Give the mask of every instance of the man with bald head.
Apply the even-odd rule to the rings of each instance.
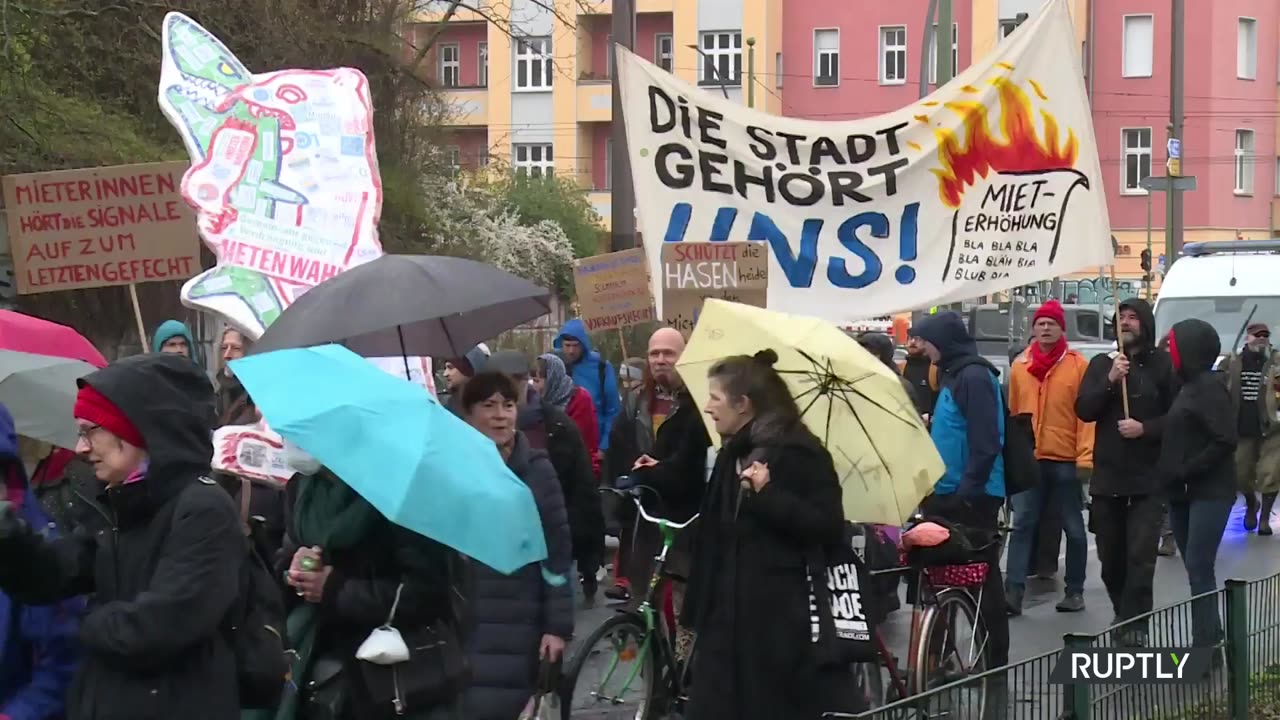
[[[661,498],[649,493],[644,498],[647,512],[681,523],[699,511],[705,485],[708,452],[711,442],[697,407],[684,385],[675,366],[685,348],[685,340],[676,329],[662,328],[653,333],[648,344],[647,367],[642,384],[624,397],[621,411],[616,418],[606,459],[606,480],[618,483],[620,487],[638,484],[653,488]],[[615,569],[616,585],[605,593],[614,600],[630,600],[630,588],[646,588],[652,569],[652,559],[660,547],[660,536],[656,528],[642,523],[632,548],[632,534],[635,530],[634,515],[624,513],[619,521],[623,531]],[[669,555],[668,568],[679,575],[687,572],[688,557],[684,542],[678,542]],[[625,513],[631,506],[624,505],[618,509]]]

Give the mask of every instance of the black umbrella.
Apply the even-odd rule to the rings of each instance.
[[[460,357],[478,343],[549,312],[551,292],[493,266],[467,259],[443,256],[385,255],[333,277],[304,293],[272,324],[252,348],[252,354],[337,343],[365,357],[415,356]]]

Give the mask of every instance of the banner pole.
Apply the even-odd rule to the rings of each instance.
[[[128,289],[143,353],[148,353],[148,342],[139,301],[136,288],[136,284],[130,282]]]

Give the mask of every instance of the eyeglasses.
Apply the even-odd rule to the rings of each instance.
[[[1253,337],[1261,339],[1270,339],[1270,333],[1266,331],[1255,333],[1254,332]]]
[[[101,429],[101,425],[93,424],[94,425],[82,426],[77,430],[78,439],[87,442],[91,442],[91,437],[94,432]]]

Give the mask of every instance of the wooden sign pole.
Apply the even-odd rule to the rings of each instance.
[[[129,283],[128,289],[143,353],[150,352],[148,341],[135,283]]]
[[[1124,355],[1124,347],[1123,334],[1120,329],[1120,303],[1114,265],[1111,265],[1110,272],[1111,289],[1113,294],[1114,316],[1114,326],[1117,342],[1117,347],[1120,354]],[[1125,419],[1130,419],[1129,401],[1127,389],[1127,376],[1121,379],[1122,400]]]

